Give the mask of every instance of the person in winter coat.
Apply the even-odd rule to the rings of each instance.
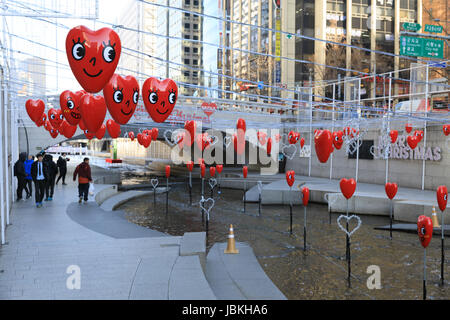
[[[43,162],[43,155],[44,154],[40,153],[36,155],[37,159],[31,166],[31,175],[33,180],[35,184],[35,198],[37,208],[42,207],[42,202],[44,195],[46,184],[46,180],[47,182],[49,176],[47,166]]]
[[[62,178],[62,185],[67,185],[65,182],[65,178],[67,171],[67,161],[71,160],[68,158],[66,158],[66,153],[64,153],[58,158],[57,162],[57,166],[59,170],[59,175],[56,181],[56,186],[61,178]]]
[[[45,201],[52,201],[54,190],[56,176],[58,172],[58,168],[54,161],[53,160],[53,156],[49,154],[46,154],[43,161],[45,166],[47,167],[48,174],[48,178],[46,182],[45,195],[46,196]]]
[[[78,174],[78,179],[79,203],[81,203],[83,199],[86,203],[88,200],[89,186],[89,182],[93,181],[92,180],[91,173],[91,169],[89,165],[89,158],[84,158],[83,162],[78,165],[75,170],[73,174],[73,181],[75,181]]]
[[[27,192],[27,199],[31,197],[32,195],[32,185],[31,168],[32,164],[34,161],[34,157],[33,155],[29,155],[27,160],[24,163],[25,170],[26,174],[26,182],[25,189]]]
[[[16,176],[18,181],[17,190],[17,201],[18,201],[22,200],[22,196],[24,188],[25,188],[26,176],[25,168],[24,163],[26,159],[27,153],[23,152],[19,154],[19,159],[15,162],[14,167],[14,176]]]

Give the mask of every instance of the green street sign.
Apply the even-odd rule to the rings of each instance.
[[[412,23],[406,22],[402,24],[402,25],[404,29],[404,30],[411,31],[417,31],[421,29],[421,25],[417,23]]]
[[[443,27],[438,25],[432,25],[426,24],[425,27],[424,31],[426,32],[435,33],[442,33],[443,31]]]
[[[443,59],[444,44],[442,40],[429,39],[423,38],[422,41],[423,46],[422,47],[422,57],[426,57],[433,58]]]
[[[422,57],[432,58],[443,59],[443,51],[444,45],[443,40],[430,39],[417,37],[401,36],[400,39],[400,54],[409,56]]]
[[[417,56],[415,57],[421,56],[422,50],[422,45],[421,38],[404,36],[400,36],[400,55]]]

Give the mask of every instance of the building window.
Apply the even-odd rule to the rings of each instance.
[[[189,77],[190,76],[190,72],[188,71],[184,71],[184,75],[185,77]]]
[[[190,35],[186,34],[184,35],[184,39],[190,39]]]
[[[198,30],[198,24],[193,24],[193,28],[194,30]]]
[[[195,60],[193,60],[193,65],[198,65],[198,60],[193,59]]]
[[[188,47],[184,47],[184,51],[185,53],[189,53],[190,52],[190,48]]]
[[[185,18],[186,17],[190,17],[190,13],[184,13]]]
[[[193,53],[198,53],[198,48],[193,47],[195,48],[193,48]]]
[[[184,63],[188,65],[190,64],[190,60],[188,59],[184,59]]]
[[[198,36],[194,35],[193,38],[193,40],[197,40],[200,38]]]
[[[198,72],[197,71],[193,71],[193,77],[197,78],[196,77],[198,76]]]
[[[185,5],[190,5],[190,0],[185,0]]]
[[[190,24],[189,23],[185,23],[184,27],[187,29],[191,28],[190,27]]]
[[[198,6],[199,5],[199,1],[198,0],[194,0],[193,2],[194,6]]]

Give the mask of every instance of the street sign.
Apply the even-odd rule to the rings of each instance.
[[[441,68],[446,68],[447,66],[446,62],[430,62],[429,65],[430,67]]]
[[[432,25],[426,24],[425,27],[424,31],[426,32],[435,33],[442,33],[443,31],[443,27],[438,25]]]
[[[400,36],[400,55],[417,56],[415,57],[421,56],[422,51],[422,47],[421,38],[404,36]]]
[[[434,58],[443,59],[443,51],[444,45],[443,40],[428,39],[424,38],[422,40],[422,57],[427,57]]]
[[[404,30],[411,31],[417,31],[421,29],[421,25],[417,23],[412,23],[406,22],[402,24],[402,25],[404,29]]]
[[[444,45],[443,40],[440,40],[416,37],[400,36],[400,54],[409,56],[422,57],[434,58],[443,59],[443,51]]]

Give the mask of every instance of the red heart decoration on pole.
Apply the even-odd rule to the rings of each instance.
[[[302,149],[305,143],[305,139],[302,137],[300,140],[300,145]]]
[[[266,149],[268,155],[271,154],[272,146],[272,139],[270,136],[267,140],[267,144]]]
[[[424,215],[418,216],[417,229],[418,234],[422,247],[427,248],[432,238],[433,229],[433,225],[432,220],[431,218]]]
[[[342,193],[346,199],[350,199],[353,195],[356,189],[356,181],[352,178],[353,179],[348,179],[342,178],[340,181],[340,188]]]
[[[96,131],[95,136],[98,140],[101,140],[104,136],[106,132],[106,128],[105,124],[102,124],[100,128]]]
[[[417,146],[417,145],[419,142],[419,138],[416,136],[408,136],[407,138],[407,142],[410,148],[414,150]]]
[[[190,172],[192,172],[194,165],[193,161],[188,161],[186,164],[187,167]]]
[[[144,144],[142,142],[143,134],[142,133],[138,133],[136,137],[137,137],[137,140],[140,145]]]
[[[238,135],[239,133],[241,134],[245,134],[246,130],[246,123],[244,119],[240,118],[237,121],[236,127],[238,131]]]
[[[202,158],[198,158],[198,163],[199,165],[204,164],[205,164],[205,160]]]
[[[114,139],[118,137],[121,133],[121,129],[119,124],[117,124],[114,120],[110,119],[106,121],[106,127],[110,136]]]
[[[333,135],[333,143],[334,147],[338,150],[340,150],[342,146],[344,141],[343,140],[343,132],[341,131],[335,131],[337,132],[333,132],[332,137]]]
[[[123,77],[117,74],[114,74],[103,89],[104,98],[109,112],[116,123],[123,125],[128,122],[134,113],[139,99],[139,86],[138,82],[134,77],[130,75]]]
[[[318,158],[321,163],[326,163],[330,155],[333,150],[332,133],[328,130],[318,130],[314,138],[315,146],[316,153]]]
[[[215,177],[216,169],[216,168],[212,166],[212,167],[209,168],[210,174],[211,177]]]
[[[53,127],[50,122],[51,121],[47,120],[44,122],[44,127],[47,131],[51,131],[49,130],[53,128]]]
[[[200,173],[202,178],[204,178],[205,174],[206,167],[203,161],[200,165]]]
[[[396,130],[391,130],[390,133],[391,143],[395,143],[397,141],[398,135],[398,131]]]
[[[151,77],[144,81],[142,88],[142,92],[144,104],[147,111],[154,121],[160,123],[164,122],[172,112],[176,103],[178,94],[178,89],[176,83],[171,79],[166,79],[160,82],[156,77]]]
[[[397,193],[398,189],[398,185],[395,183],[391,183],[389,182],[385,184],[385,191],[388,198],[392,200],[395,196]]]
[[[158,137],[159,133],[159,132],[158,128],[152,128],[151,133],[151,137],[153,141],[156,141]]]
[[[96,132],[101,126],[105,118],[107,109],[103,96],[94,96],[90,94],[84,94],[81,100],[81,104],[80,109],[82,117],[82,121],[86,127],[89,132]]]
[[[165,170],[165,174],[166,178],[169,178],[170,176],[170,165],[166,165]]]
[[[147,135],[148,134],[143,134],[141,139],[142,141],[142,145],[146,148],[148,148],[150,146],[151,142],[152,141],[151,136]]]
[[[116,32],[109,28],[102,28],[96,31],[91,30],[84,26],[79,26],[70,30],[66,38],[66,51],[69,64],[75,77],[84,90],[91,93],[96,93],[103,89],[114,73],[120,58],[121,52],[121,42],[119,37]]]
[[[294,131],[290,131],[288,135],[289,144],[296,144],[298,142],[300,138],[300,134]]]
[[[248,172],[248,167],[247,166],[243,166],[242,171],[243,169],[243,177],[246,178],[247,178]]]
[[[310,192],[309,188],[305,187],[303,187],[301,191],[302,193],[302,201],[304,206],[307,206],[309,201],[309,196]]]
[[[216,164],[216,167],[218,174],[222,174],[221,173],[223,169],[223,165],[222,164],[218,164],[217,166]]]
[[[443,125],[443,132],[445,136],[448,136],[450,133],[450,124],[445,124],[447,125]]]
[[[48,118],[51,124],[55,129],[59,129],[64,119],[63,114],[62,116],[62,111],[63,110],[59,109],[50,108],[48,111]]]
[[[292,186],[295,181],[295,171],[291,170],[290,170],[286,172],[286,178],[287,184],[290,186],[288,187],[292,187]]]
[[[405,131],[409,134],[410,133],[412,129],[412,125],[408,123],[406,124],[405,125]]]
[[[201,106],[202,109],[205,114],[206,114],[209,118],[211,114],[213,114],[216,109],[217,111],[217,106],[216,104],[212,102],[208,103],[207,102],[203,102]]]
[[[26,101],[25,105],[28,115],[32,121],[36,123],[40,122],[41,118],[44,113],[45,109],[45,103],[40,99],[36,100],[30,99]]]
[[[128,132],[128,137],[132,140],[130,141],[134,141],[135,137],[134,132]]]
[[[87,93],[83,89],[74,93],[68,90],[65,90],[60,95],[60,106],[64,117],[69,124],[75,126],[79,124],[81,117],[80,109],[81,101],[82,96]]]
[[[448,191],[446,186],[444,185],[437,187],[437,200],[440,210],[443,211],[446,209],[448,197]]]
[[[195,121],[191,120],[189,121],[185,121],[184,128],[189,134],[190,135],[190,139],[187,139],[185,143],[185,145],[190,146],[194,143],[197,125]]]
[[[69,139],[72,138],[77,129],[77,126],[70,125],[65,119],[61,124],[60,131],[65,137]]]

